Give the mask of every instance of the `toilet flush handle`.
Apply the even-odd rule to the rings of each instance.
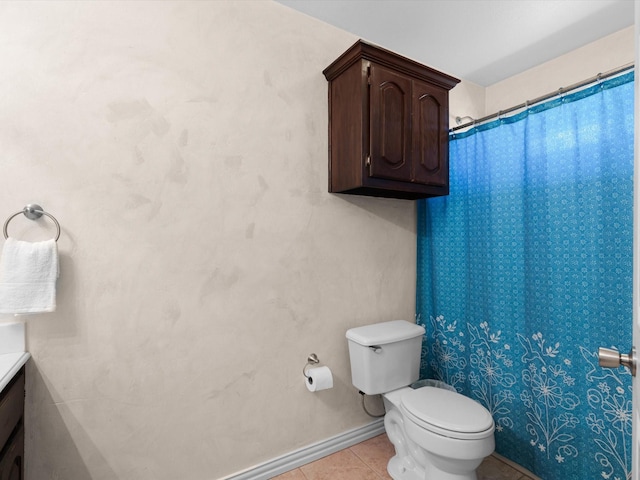
[[[373,352],[377,354],[382,352],[382,347],[378,345],[371,345],[373,346],[369,346],[369,347]]]

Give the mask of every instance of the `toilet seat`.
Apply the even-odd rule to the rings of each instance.
[[[403,393],[401,401],[401,410],[409,420],[425,429],[447,437],[465,440],[471,440],[484,438],[493,433],[494,427],[493,419],[489,411],[477,402],[456,392],[427,386],[414,390],[408,390]]]

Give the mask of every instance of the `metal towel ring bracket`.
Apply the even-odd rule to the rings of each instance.
[[[12,215],[6,220],[4,224],[3,229],[4,238],[7,239],[8,237],[8,233],[7,231],[8,225],[13,218],[23,213],[27,218],[31,220],[35,220],[40,218],[44,215],[50,218],[54,222],[57,229],[55,240],[57,242],[60,236],[61,232],[60,224],[59,223],[54,216],[50,214],[43,210],[42,206],[35,204],[29,204],[23,208],[23,210]]]

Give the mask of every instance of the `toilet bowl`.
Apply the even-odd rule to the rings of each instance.
[[[387,434],[397,454],[390,460],[387,469],[394,480],[478,480],[475,471],[485,457],[493,452],[495,446],[494,435],[494,422],[489,411],[477,402],[458,393],[452,388],[438,388],[430,385],[414,388],[407,386],[419,378],[416,360],[420,357],[421,341],[415,342],[416,338],[424,334],[423,327],[403,321],[393,321],[352,329],[347,332],[352,372],[352,382],[363,394],[382,394],[386,412],[384,423]]]
[[[387,469],[394,480],[476,480],[475,471],[485,457],[491,454],[495,448],[494,435],[494,423],[488,411],[477,402],[458,393],[438,388],[427,386],[415,390],[409,387],[382,394],[386,410],[385,421],[385,430],[396,451],[396,455],[389,462]]]

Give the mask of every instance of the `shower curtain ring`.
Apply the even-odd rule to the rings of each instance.
[[[561,102],[564,102],[564,88],[562,87],[561,86],[558,90],[558,95],[560,98]]]

